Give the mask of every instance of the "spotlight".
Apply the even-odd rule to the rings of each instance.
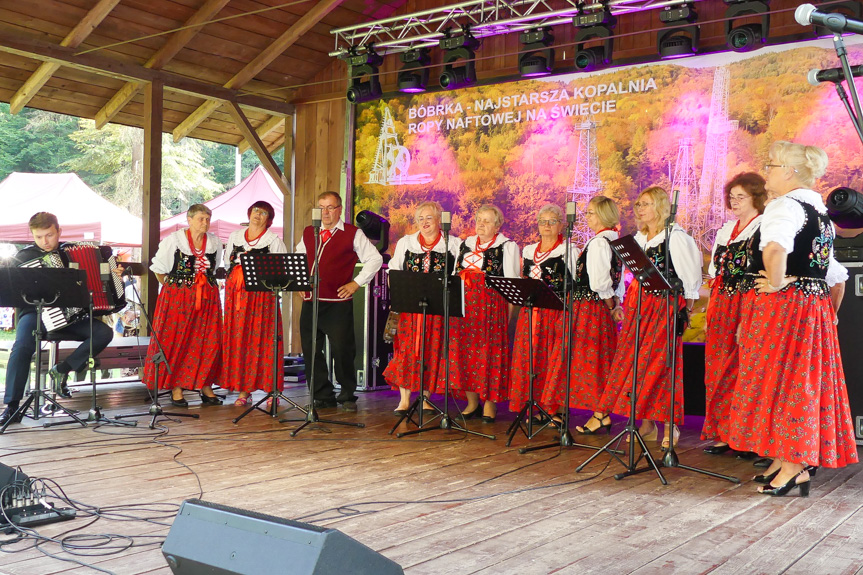
[[[576,71],[584,72],[602,69],[610,65],[612,61],[613,45],[612,29],[617,22],[608,10],[597,14],[604,14],[598,25],[593,26],[581,27],[573,39],[576,44],[576,52],[574,60]],[[604,39],[602,46],[585,47],[587,40]],[[582,21],[589,15],[579,15],[572,19],[574,23]],[[595,21],[596,17],[591,19]]]
[[[660,12],[660,20],[665,24],[673,26],[665,30],[660,30],[657,34],[657,48],[661,59],[670,59],[690,56],[698,52],[700,32],[698,25],[677,26],[677,23],[684,22],[692,23],[696,21],[697,14],[693,7],[687,4],[673,7],[667,7]]]
[[[443,62],[444,69],[439,78],[440,86],[446,89],[457,89],[476,83],[475,62],[475,50],[479,45],[479,41],[472,36],[466,27],[459,36],[451,37],[448,29],[439,43],[440,48],[444,50]],[[464,59],[464,65],[457,67],[451,63]]]
[[[839,228],[850,229],[863,228],[863,195],[852,189],[845,187],[839,187],[830,192],[826,202],[828,215]]]
[[[697,18],[697,14],[693,7],[688,4],[684,4],[679,6],[673,7],[668,6],[659,13],[660,21],[667,24],[685,21],[690,22],[694,22]]]
[[[769,8],[765,2],[760,0],[750,1],[724,0],[729,6],[726,11],[724,25],[727,46],[732,50],[738,52],[750,51],[758,48],[766,42],[769,32],[770,15]],[[761,14],[761,23],[751,23],[732,28],[734,19],[745,16]]]
[[[428,83],[430,73],[429,66],[431,60],[428,48],[420,48],[406,51],[401,54],[400,58],[404,65],[398,75],[398,87],[399,91],[409,93],[419,93],[425,91]]]
[[[519,74],[524,77],[531,77],[547,75],[553,71],[555,49],[548,47],[554,42],[554,38],[549,28],[538,28],[524,32],[519,35],[520,42],[524,45],[519,58]]]
[[[375,248],[381,253],[387,250],[389,243],[389,237],[390,225],[387,219],[373,212],[367,210],[363,210],[358,213],[355,218],[356,225],[367,237],[371,241],[375,243]]]
[[[374,51],[373,46],[368,45],[365,53],[358,54],[356,49],[352,48],[344,58],[349,63],[350,86],[347,91],[346,96],[347,100],[353,104],[365,102],[379,98],[382,94],[378,71],[378,66],[383,62],[383,58]],[[362,79],[368,75],[367,81]]]

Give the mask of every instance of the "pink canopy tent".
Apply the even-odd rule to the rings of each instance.
[[[255,201],[268,201],[276,211],[273,226],[269,229],[279,236],[283,236],[283,195],[267,172],[261,166],[257,166],[249,176],[232,189],[205,203],[212,211],[210,231],[226,242],[232,232],[242,228],[242,224],[248,222],[247,210]],[[163,239],[172,232],[182,229],[188,226],[185,212],[160,222],[160,237]]]
[[[0,240],[16,243],[33,242],[28,223],[30,218],[39,211],[47,211],[57,215],[62,231],[62,241],[97,241],[114,245],[136,247],[141,245],[142,231],[141,219],[106,200],[91,189],[75,173],[48,174],[13,173],[0,183]]]

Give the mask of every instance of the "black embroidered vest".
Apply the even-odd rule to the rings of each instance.
[[[599,295],[590,288],[589,276],[587,268],[587,254],[592,242],[588,242],[577,260],[576,269],[576,274],[574,280],[574,298],[578,300],[599,300]],[[622,263],[612,251],[610,266],[610,273],[612,281],[612,289],[616,291],[620,283],[622,274]]]
[[[483,260],[480,268],[486,275],[504,277],[504,247],[510,240],[497,246],[483,251]],[[467,254],[474,251],[467,247],[467,243],[463,242],[460,247],[459,254],[456,263],[456,269],[461,271],[464,258]]]

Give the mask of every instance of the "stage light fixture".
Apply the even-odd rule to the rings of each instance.
[[[428,48],[420,48],[406,51],[401,54],[400,58],[404,65],[399,73],[397,82],[399,91],[407,93],[420,93],[425,91],[428,84],[430,72],[429,66],[431,61]]]
[[[440,86],[448,90],[460,88],[476,83],[475,62],[475,51],[479,46],[479,41],[472,36],[468,28],[464,28],[458,36],[451,36],[449,30],[445,31],[445,37],[439,41],[439,46],[444,52],[443,60],[444,68],[439,78]],[[453,63],[464,59],[464,66],[454,66]]]
[[[769,34],[769,27],[770,19],[769,8],[765,2],[760,0],[747,1],[725,0],[728,5],[725,14],[724,28],[727,46],[732,50],[738,52],[747,52],[761,47],[766,41]],[[733,19],[761,14],[761,23],[749,23],[733,28]]]
[[[657,49],[661,59],[670,59],[690,56],[698,52],[700,32],[700,28],[696,25],[681,26],[677,23],[686,22],[691,23],[696,21],[697,14],[694,8],[687,3],[676,7],[667,7],[661,11],[659,15],[662,22],[670,27],[657,33]]]
[[[549,46],[554,43],[554,38],[549,28],[539,28],[526,31],[519,35],[520,42],[523,44],[522,51],[519,57],[519,74],[524,77],[532,77],[548,75],[553,71],[555,50]]]
[[[358,53],[357,49],[353,48],[343,57],[349,65],[350,85],[346,94],[347,100],[354,104],[370,101],[381,97],[382,93],[379,77],[379,67],[384,59],[375,52],[373,46],[368,45],[363,53]]]
[[[356,215],[355,220],[356,225],[370,241],[374,243],[376,249],[381,253],[385,252],[389,245],[389,238],[390,224],[386,218],[368,210],[362,210]]]
[[[612,62],[612,57],[614,40],[612,36],[612,29],[616,23],[615,17],[607,10],[594,14],[602,14],[601,18],[584,19],[589,15],[580,14],[573,19],[573,24],[590,20],[602,22],[598,25],[581,27],[575,35],[576,51],[574,61],[576,71],[584,72],[602,69],[608,67]],[[604,39],[602,45],[585,47],[588,40]]]
[[[863,194],[846,187],[839,187],[830,192],[826,202],[828,215],[833,222],[839,227],[845,229],[852,229],[863,228]]]

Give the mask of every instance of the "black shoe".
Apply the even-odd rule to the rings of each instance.
[[[752,460],[756,458],[757,454],[753,452],[749,451],[736,451],[736,458],[742,460]]]
[[[476,418],[481,416],[482,408],[478,405],[475,409],[469,412],[461,412],[459,416],[465,420]]]
[[[591,435],[595,435],[605,431],[610,435],[612,425],[610,417],[607,415],[601,419],[597,417],[593,414],[590,419],[586,422],[584,426],[576,426],[576,430],[578,434]],[[600,426],[595,429],[590,429],[587,424],[592,419],[599,420]],[[610,420],[608,424],[601,423],[606,419]]]
[[[819,468],[818,466],[806,466],[806,468],[805,468],[809,473],[810,477],[815,477]]]
[[[485,423],[492,424],[496,422],[495,416],[489,416],[483,415],[482,418],[482,422]]]
[[[340,404],[341,409],[346,412],[357,412],[357,406],[356,401],[345,401]]]
[[[181,396],[181,398],[177,399],[173,398],[173,393],[170,400],[173,406],[178,407],[185,408],[189,406],[188,402],[185,398]]]
[[[773,479],[778,475],[780,469],[777,469],[776,471],[768,475],[763,475],[763,474],[753,477],[753,481],[763,484],[770,484]]]
[[[732,449],[729,445],[725,444],[726,445],[713,445],[703,449],[705,453],[713,455],[720,455],[732,450]]]
[[[201,402],[202,400],[202,405],[222,405],[223,403],[222,399],[214,395],[212,396],[205,395],[203,392],[200,392]]]
[[[67,399],[71,398],[72,396],[67,384],[69,373],[60,373],[56,365],[50,369],[48,373],[52,381],[52,388],[55,394],[62,398]]]
[[[757,468],[769,468],[772,463],[772,458],[761,457],[757,459],[753,462],[753,466]]]
[[[760,488],[759,492],[763,494],[779,497],[786,495],[795,488],[799,487],[801,497],[808,497],[811,484],[809,479],[798,483],[797,480],[799,476],[807,470],[805,469],[793,477],[784,485],[776,487],[771,484],[764,488]]]
[[[11,410],[7,407],[0,416],[0,426],[6,425],[8,423],[20,423],[23,419],[23,414],[14,415],[17,410]]]
[[[337,406],[337,401],[334,399],[328,399],[324,400],[320,399],[314,399],[314,407],[317,409],[333,408]]]
[[[407,415],[408,410],[396,409],[392,412],[395,416],[400,417]]]

